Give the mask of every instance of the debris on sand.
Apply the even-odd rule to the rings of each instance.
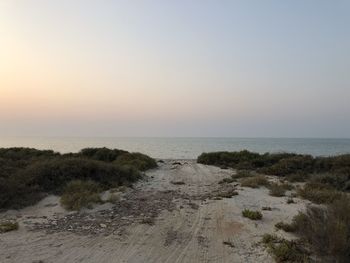
[[[171,181],[170,183],[174,185],[183,185],[186,183],[183,181]]]

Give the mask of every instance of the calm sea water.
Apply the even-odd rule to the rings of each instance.
[[[203,152],[220,151],[224,150],[231,151],[235,151],[245,149],[261,153],[268,152],[290,152],[310,154],[316,156],[323,156],[350,153],[350,139],[304,139],[300,138],[296,139],[282,138],[94,138],[52,137],[48,138],[30,137],[22,137],[0,138],[0,147],[12,147],[16,146],[27,147],[31,147],[39,149],[51,149],[62,153],[71,152],[76,152],[85,147],[104,147],[124,149],[133,152],[141,152],[149,155],[155,158],[183,158],[190,159],[195,158]]]

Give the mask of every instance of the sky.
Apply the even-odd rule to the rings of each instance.
[[[325,1],[321,0],[243,0],[239,1],[177,0],[159,0],[91,1],[85,0],[35,1],[0,0],[0,136],[150,136],[237,137],[331,137],[350,138],[350,0]]]

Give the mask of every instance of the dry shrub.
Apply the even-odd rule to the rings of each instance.
[[[244,187],[258,188],[260,186],[268,186],[269,184],[269,182],[266,177],[261,175],[257,175],[257,176],[250,177],[241,179],[241,186]]]
[[[335,262],[350,262],[350,197],[343,197],[340,199],[335,201],[331,204],[329,204],[325,207],[315,206],[308,206],[306,213],[301,213],[293,219],[293,223],[295,226],[298,234],[306,240],[312,245],[316,252],[323,256],[335,259]]]

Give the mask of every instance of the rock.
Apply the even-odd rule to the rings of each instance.
[[[102,224],[101,222],[100,227],[102,228],[106,228],[108,226],[106,224]]]

